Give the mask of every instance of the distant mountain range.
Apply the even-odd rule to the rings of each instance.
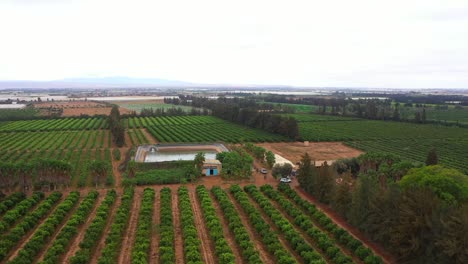
[[[185,87],[196,86],[196,84],[186,82],[153,78],[133,78],[116,76],[118,77],[88,78],[69,78],[60,80],[46,81],[25,81],[21,80],[7,81],[0,81],[0,89],[9,89],[32,88],[103,88],[148,87]]]

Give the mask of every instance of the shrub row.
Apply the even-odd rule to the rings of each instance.
[[[278,186],[278,190],[284,194],[288,197],[297,205],[305,211],[307,215],[317,222],[319,225],[334,236],[337,242],[347,248],[367,264],[378,264],[383,263],[382,257],[377,256],[367,247],[363,243],[352,236],[349,232],[335,224],[332,220],[321,211],[317,209],[314,205],[307,201],[303,199],[293,190],[289,186],[285,185]]]
[[[289,221],[282,215],[280,211],[276,209],[266,197],[253,185],[250,185],[243,188],[256,201],[266,214],[278,228],[282,233],[291,246],[301,257],[305,263],[326,263],[320,254],[314,250],[310,244],[297,232]]]
[[[99,193],[96,191],[91,191],[84,199],[80,204],[78,208],[60,232],[53,242],[52,246],[48,250],[45,255],[43,261],[40,263],[47,264],[58,263],[61,256],[66,252],[69,242],[75,237],[78,232],[78,227],[85,222],[92,210],[97,200]]]
[[[268,185],[263,185],[260,189],[264,194],[273,200],[277,202],[281,209],[293,219],[295,224],[307,234],[329,258],[333,263],[340,264],[346,264],[353,263],[352,258],[351,258],[343,253],[340,248],[335,245],[335,241],[331,240],[328,235],[323,232],[315,226],[308,216],[307,216],[299,209],[287,199],[283,197],[280,193],[274,190],[272,186]]]
[[[131,261],[133,263],[144,264],[149,263],[149,252],[151,240],[152,226],[153,205],[155,197],[155,191],[150,188],[146,188],[144,191],[142,203],[139,215],[138,224],[135,237],[134,245],[132,250]]]
[[[280,242],[276,233],[272,230],[270,226],[262,217],[258,209],[253,206],[248,198],[246,193],[242,189],[239,185],[231,185],[230,190],[236,200],[241,206],[248,217],[250,223],[255,229],[257,233],[262,239],[262,241],[266,248],[276,259],[276,263],[282,264],[286,264],[297,263],[290,253],[284,248]]]
[[[0,222],[0,234],[3,234],[10,227],[15,223],[23,216],[34,206],[40,202],[44,197],[44,193],[40,192],[35,192],[31,197],[21,201],[12,209],[6,212]]]
[[[188,192],[188,190],[185,186],[181,186],[178,190],[180,218],[181,218],[182,233],[184,242],[184,255],[186,263],[197,264],[203,264],[200,248],[200,242],[198,236],[197,229],[195,225],[194,217]]]
[[[46,216],[51,209],[59,200],[62,196],[62,194],[58,192],[55,192],[50,195],[42,202],[39,205],[35,210],[27,214],[23,219],[23,220],[10,230],[10,232],[0,238],[0,261],[4,259],[8,254],[11,249],[21,240],[24,235],[35,227],[44,216]]]
[[[41,226],[39,226],[32,237],[24,246],[19,252],[17,256],[11,261],[9,263],[13,264],[16,263],[33,263],[35,257],[44,247],[47,243],[47,240],[53,235],[55,231],[65,218],[71,210],[75,207],[78,202],[80,195],[80,193],[76,191],[70,193],[66,199],[58,205],[54,211],[46,220]]]
[[[122,197],[120,205],[105,241],[105,245],[103,249],[102,253],[98,260],[98,264],[110,264],[117,263],[117,257],[120,251],[123,237],[124,237],[130,214],[130,211],[133,199],[134,193],[134,188],[126,188]]]
[[[221,223],[217,215],[211,199],[207,190],[204,185],[199,185],[196,189],[197,196],[200,202],[204,218],[204,220],[209,232],[209,234],[214,244],[216,254],[218,258],[218,263],[235,263],[235,257],[223,234],[223,228]]]
[[[160,226],[159,230],[160,234],[159,251],[159,262],[162,264],[170,264],[175,263],[174,238],[173,219],[172,215],[171,190],[166,187],[161,190],[160,195]]]
[[[244,261],[250,264],[261,264],[262,262],[259,256],[259,254],[256,250],[246,229],[242,223],[241,219],[238,212],[230,200],[225,191],[218,187],[213,187],[211,190],[216,199],[219,203],[225,217],[228,223],[231,232],[234,236],[236,243],[240,247]]]
[[[12,194],[6,198],[1,202],[0,203],[0,216],[2,215],[11,208],[26,197],[24,193],[20,192],[15,192],[17,193]]]
[[[113,204],[114,204],[117,196],[116,191],[112,189],[113,190],[108,191],[105,198],[102,202],[97,209],[96,214],[94,218],[91,223],[86,230],[83,239],[79,245],[80,248],[70,260],[70,263],[75,264],[89,263],[92,253],[100,239],[104,230],[108,216]]]

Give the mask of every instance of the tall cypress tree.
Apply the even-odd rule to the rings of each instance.
[[[429,152],[426,159],[426,165],[428,166],[433,165],[437,165],[438,163],[438,156],[436,152],[435,148],[432,148]]]

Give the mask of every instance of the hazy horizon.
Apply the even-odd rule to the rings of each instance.
[[[89,0],[5,0],[0,3],[0,30],[2,38],[0,45],[0,81],[53,81],[74,78],[124,77],[157,79],[207,85],[251,85],[309,87],[346,87],[412,89],[468,89],[468,1],[405,1],[377,2],[368,0],[319,2],[303,1],[214,1],[210,0],[190,1],[158,1],[136,0],[131,1]]]

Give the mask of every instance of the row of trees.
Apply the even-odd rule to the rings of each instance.
[[[5,162],[0,162],[0,188],[8,190],[19,188],[24,191],[30,190],[36,188],[46,187],[51,189],[55,189],[60,186],[67,186],[71,183],[72,177],[73,167],[70,162],[62,160],[50,159],[37,159],[32,161],[15,163]],[[96,186],[107,182],[107,177],[111,169],[109,163],[101,160],[93,160],[88,165],[84,173],[90,173]]]
[[[307,192],[315,196],[319,201],[329,205],[346,220],[396,255],[400,262],[413,263],[466,263],[468,256],[465,244],[468,238],[468,177],[455,170],[436,166],[417,167],[394,156],[370,153],[362,156],[352,161],[342,161],[332,166],[326,165],[316,169],[308,155],[304,155],[301,161],[298,177],[301,187]]]
[[[118,147],[122,147],[125,143],[125,130],[120,120],[120,115],[119,108],[117,105],[113,105],[109,116],[109,126],[112,136],[114,142]]]
[[[283,117],[279,115],[275,115],[263,109],[261,105],[257,104],[255,100],[238,98],[229,98],[221,97],[216,100],[204,97],[180,96],[180,99],[170,99],[173,103],[175,100],[179,104],[189,105],[195,107],[210,109],[213,115],[228,121],[240,124],[278,134],[283,135],[291,139],[295,140],[299,138],[299,130],[297,122],[293,117]]]

